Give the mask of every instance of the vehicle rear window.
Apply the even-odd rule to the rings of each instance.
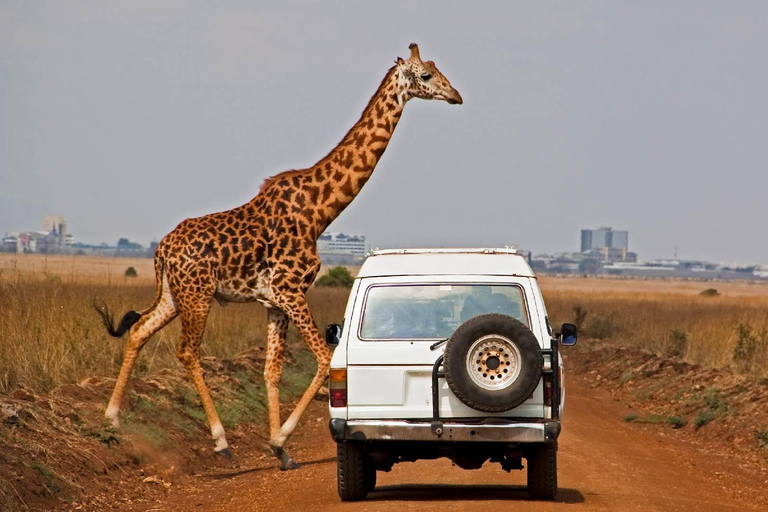
[[[514,317],[528,326],[521,287],[512,285],[463,284],[459,285],[438,284],[412,285],[372,286],[367,290],[359,338],[369,340],[392,339],[441,339],[449,337],[461,323],[475,316],[487,313],[501,313]]]

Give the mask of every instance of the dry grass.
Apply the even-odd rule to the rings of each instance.
[[[108,336],[91,306],[94,297],[102,297],[119,316],[129,309],[141,309],[151,302],[155,288],[150,259],[120,259],[62,256],[55,257],[0,255],[0,393],[6,393],[22,386],[35,391],[46,391],[61,384],[76,382],[93,375],[117,376],[126,339],[116,340]],[[731,367],[738,371],[758,375],[768,374],[768,285],[679,281],[560,278],[540,279],[553,326],[580,316],[579,325],[586,336],[605,338],[710,367]],[[214,304],[202,346],[203,355],[228,357],[265,341],[265,310],[258,304],[233,304],[226,308]],[[144,349],[135,369],[136,376],[168,367],[178,367],[174,352],[179,332],[178,320],[157,334]],[[308,296],[318,326],[342,320],[347,290],[313,289]],[[137,269],[139,278],[126,278],[123,271],[131,265]],[[302,345],[298,334],[291,327],[288,343]],[[700,291],[717,287],[719,296],[699,296]]]
[[[45,280],[56,279],[69,283],[101,283],[122,282],[127,268],[134,267],[137,271],[138,277],[134,278],[134,283],[154,283],[154,275],[153,260],[149,258],[113,258],[89,256],[22,254],[0,253],[0,280],[15,279],[19,277],[36,280]]]
[[[589,291],[593,283],[588,283],[580,292],[572,282],[572,287],[542,285],[549,314],[555,327],[564,322],[576,322],[586,337],[605,338],[667,356],[679,358],[695,364],[716,368],[729,367],[739,372],[761,375],[768,375],[768,287],[735,283],[715,283],[720,295],[714,296],[700,295],[702,291],[713,287],[712,283],[678,282],[657,282],[654,290],[646,280],[642,289],[630,281],[629,291],[623,290],[623,281],[613,281],[613,291],[600,287],[599,291]]]
[[[111,284],[68,282],[54,276],[45,279],[23,276],[0,280],[0,393],[10,392],[19,387],[41,392],[65,383],[77,382],[89,376],[116,376],[120,366],[127,336],[120,340],[109,337],[91,305],[94,297],[102,297],[119,318],[126,310],[146,307],[153,298],[154,284],[137,284],[134,279],[120,278]],[[228,358],[252,346],[264,345],[266,336],[266,312],[260,304],[231,304],[224,309],[214,302],[202,345],[202,354]],[[178,339],[180,323],[176,320],[153,337],[143,350],[134,370],[134,375],[140,375],[179,365],[175,357],[175,346]],[[318,326],[341,321],[347,297],[347,290],[311,289],[308,298]],[[289,331],[289,344],[302,344],[298,334],[292,327]]]

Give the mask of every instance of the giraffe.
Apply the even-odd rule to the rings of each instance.
[[[450,104],[462,104],[462,97],[432,61],[422,62],[417,44],[411,44],[409,59],[397,58],[354,126],[331,152],[310,168],[286,171],[265,180],[256,196],[246,204],[226,211],[184,220],[158,243],[154,260],[157,287],[153,303],[143,311],[128,311],[115,328],[113,317],[104,303],[95,306],[111,336],[119,337],[130,330],[124,358],[105,416],[115,427],[119,427],[118,413],[128,380],[139,353],[150,337],[178,316],[183,324],[175,354],[188,372],[199,394],[215,443],[215,452],[230,459],[231,453],[222,425],[205,382],[200,361],[200,343],[213,299],[221,303],[258,301],[266,306],[268,322],[264,377],[267,389],[271,448],[283,471],[299,467],[283,447],[302,415],[328,375],[331,353],[314,321],[304,296],[321,267],[315,242],[327,227],[350,203],[369,179],[391,138],[407,101],[413,98],[444,100]],[[295,325],[317,360],[317,373],[284,424],[280,424],[278,385],[282,376],[283,348],[289,321]]]

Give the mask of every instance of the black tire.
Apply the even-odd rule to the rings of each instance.
[[[374,490],[377,482],[377,472],[374,465],[372,461],[368,460],[365,464],[366,472],[366,482],[365,486],[367,494]]]
[[[527,488],[530,496],[536,499],[551,500],[555,498],[558,489],[557,482],[557,442],[539,445],[530,450],[527,455],[528,466],[527,475]]]
[[[358,444],[352,442],[342,441],[337,444],[337,477],[338,493],[342,501],[356,501],[364,499],[370,490],[371,479],[370,472],[373,467],[370,459]]]
[[[471,318],[458,327],[446,344],[443,366],[446,380],[451,391],[464,404],[476,410],[487,412],[502,412],[515,408],[527,400],[536,388],[541,377],[543,358],[539,344],[535,336],[528,327],[516,319],[506,315],[492,313],[481,315]],[[474,343],[487,336],[497,336],[503,339],[502,343],[514,346],[519,353],[519,373],[514,380],[497,389],[486,389],[480,386],[469,373],[468,364],[468,353]]]

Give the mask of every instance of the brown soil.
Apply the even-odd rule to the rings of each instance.
[[[201,470],[235,469],[243,458],[228,461],[215,454],[197,394],[183,370],[163,370],[149,379],[132,379],[121,413],[121,429],[117,431],[103,421],[104,409],[114,385],[114,379],[89,378],[79,384],[61,386],[49,394],[37,396],[21,389],[0,399],[0,510],[49,509],[97,510],[116,506],[120,508],[135,501],[151,502]],[[227,437],[236,454],[247,453],[249,461],[265,459],[269,454],[264,426],[266,402],[262,384],[264,351],[260,347],[246,352],[231,360],[218,361],[210,356],[202,360],[206,376],[227,432]],[[294,355],[289,346],[289,364],[284,377],[283,395],[290,399],[300,394],[307,384],[306,353],[300,352]]]
[[[363,503],[341,504],[336,493],[334,447],[327,430],[327,406],[320,400],[311,406],[288,446],[303,468],[282,474],[266,448],[263,403],[258,387],[263,356],[257,349],[229,361],[206,360],[207,376],[222,410],[246,403],[249,410],[229,414],[228,436],[235,455],[231,462],[214,455],[196,395],[183,372],[164,371],[150,379],[134,380],[123,414],[123,431],[116,432],[102,424],[101,418],[113,380],[89,379],[79,385],[65,386],[45,397],[21,392],[0,398],[0,402],[17,410],[0,425],[0,497],[6,509],[125,510],[321,510],[459,510],[485,505],[500,510],[557,510],[561,509],[650,511],[768,510],[768,448],[760,434],[768,430],[768,383],[722,371],[712,371],[618,347],[604,341],[580,340],[580,346],[568,350],[566,410],[559,454],[560,491],[555,502],[530,502],[525,489],[525,471],[506,473],[493,463],[477,471],[461,470],[446,460],[399,464],[389,473],[380,473],[377,487]],[[295,396],[304,384],[287,378]],[[696,420],[701,410],[709,420],[697,427]]]

